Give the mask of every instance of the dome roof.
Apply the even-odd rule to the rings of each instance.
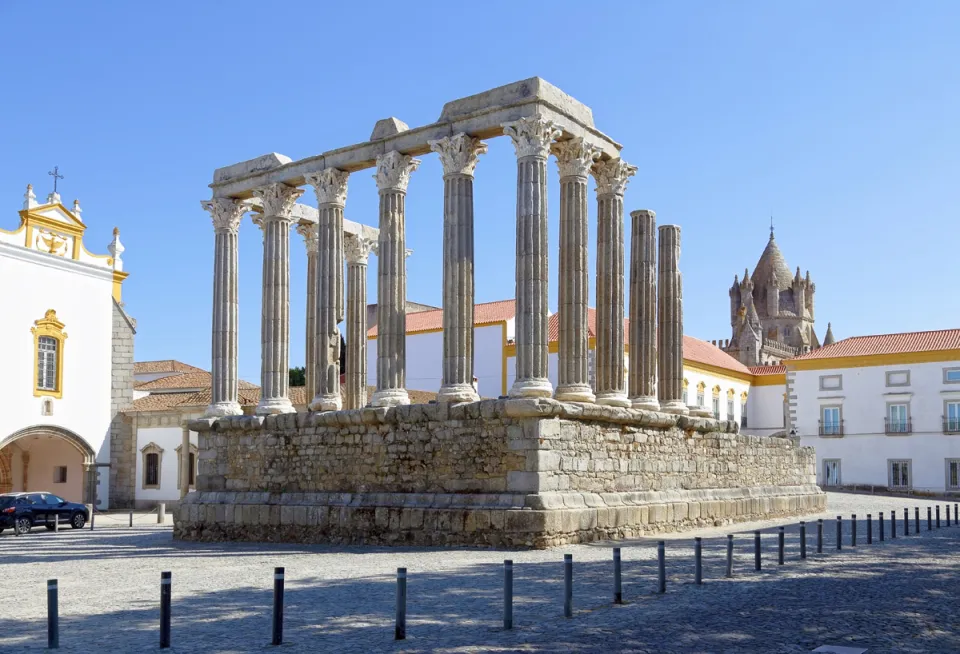
[[[778,289],[782,290],[790,287],[794,278],[774,238],[772,229],[770,239],[755,267],[751,278],[755,285],[762,286],[766,284],[772,274],[776,274]]]

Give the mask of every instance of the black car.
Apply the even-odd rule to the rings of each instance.
[[[0,532],[18,525],[20,533],[28,533],[33,526],[43,526],[53,531],[55,521],[68,524],[75,529],[82,529],[89,518],[87,507],[83,504],[68,502],[56,495],[46,492],[30,492],[26,493],[16,493],[0,494]]]

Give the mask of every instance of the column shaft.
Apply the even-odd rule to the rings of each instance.
[[[608,193],[598,198],[597,244],[596,353],[597,403],[615,406],[630,406],[625,393],[624,346],[624,264],[623,195]]]
[[[346,349],[345,409],[361,409],[366,403],[366,379],[367,375],[366,354],[366,335],[367,256],[364,252],[362,262],[357,258],[348,258],[347,271],[346,338]]]
[[[305,361],[304,365],[305,375],[305,394],[308,401],[316,395],[316,334],[317,290],[317,277],[318,255],[317,249],[318,233],[316,224],[299,224],[297,230],[303,237],[305,242],[307,258],[306,303]]]
[[[632,226],[631,269],[630,274],[630,337],[629,394],[633,408],[658,410],[660,405],[657,396],[657,341],[656,219],[655,212],[647,210],[631,211]]]
[[[675,225],[659,226],[659,300],[658,304],[659,400],[663,412],[686,414],[688,410],[682,401],[683,351],[682,278],[679,268],[680,244],[680,227]]]

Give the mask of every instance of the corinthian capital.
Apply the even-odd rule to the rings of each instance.
[[[318,225],[315,223],[299,223],[296,227],[296,232],[303,237],[306,248],[307,254],[313,254],[318,252]]]
[[[344,206],[347,193],[348,172],[332,168],[316,173],[305,175],[306,182],[315,188],[318,205],[330,204]]]
[[[439,154],[444,170],[444,175],[450,175],[457,174],[473,176],[479,155],[487,152],[488,146],[479,139],[470,136],[464,133],[459,133],[452,136],[437,140],[427,141],[431,149]]]
[[[243,214],[248,211],[248,207],[241,201],[234,200],[229,198],[216,198],[209,200],[201,201],[201,207],[206,211],[210,212],[215,230],[223,232],[237,232]]]
[[[551,145],[551,151],[556,157],[561,179],[573,176],[586,178],[595,161],[600,157],[601,150],[595,146],[584,141],[580,136],[566,141],[556,142]]]
[[[344,252],[347,263],[367,265],[369,254],[376,250],[377,242],[375,239],[371,239],[358,236],[354,236],[344,239]]]
[[[552,142],[562,134],[562,126],[556,124],[552,121],[538,116],[531,116],[509,123],[504,123],[502,126],[505,134],[512,138],[518,158],[533,156],[546,159],[549,154],[549,149]]]
[[[598,196],[613,194],[618,195],[623,195],[629,179],[637,172],[637,167],[627,164],[621,158],[598,162],[594,165],[592,171],[596,181],[596,192]]]
[[[276,183],[253,190],[253,194],[263,203],[263,220],[270,220],[275,219],[293,221],[292,212],[297,199],[302,195],[304,190],[281,183]]]
[[[376,160],[377,171],[374,177],[380,191],[389,190],[393,191],[406,192],[411,173],[419,167],[421,161],[394,150],[378,156]]]

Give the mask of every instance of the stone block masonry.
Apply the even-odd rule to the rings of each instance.
[[[538,548],[806,513],[824,509],[825,496],[815,484],[815,453],[792,440],[738,435],[736,423],[624,408],[531,398],[492,400],[462,404],[413,405],[321,413],[223,417],[190,424],[200,435],[198,492],[187,495],[175,520],[175,537],[190,540],[231,540],[416,545],[460,545]]]

